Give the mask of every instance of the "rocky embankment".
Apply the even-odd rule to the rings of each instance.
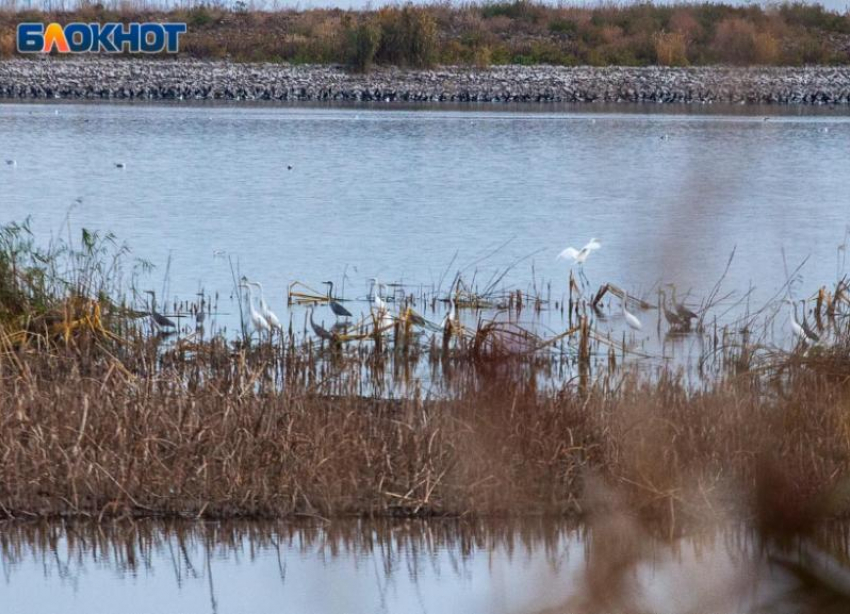
[[[337,66],[296,66],[277,64],[240,64],[217,61],[174,60],[50,59],[0,61],[0,99],[242,100],[331,101],[570,102],[761,103],[788,104],[850,104],[850,67],[756,68],[702,67],[697,68],[504,66],[485,69],[446,67],[430,70],[377,69],[365,75],[349,73]]]

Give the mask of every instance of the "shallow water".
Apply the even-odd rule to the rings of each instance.
[[[707,313],[706,322],[726,324],[778,297],[804,298],[845,273],[850,207],[850,115],[842,109],[791,109],[707,106],[507,107],[491,106],[451,107],[311,106],[171,104],[0,104],[0,157],[17,162],[0,166],[0,223],[31,217],[38,238],[78,236],[80,227],[113,233],[157,268],[136,281],[136,305],[145,305],[144,289],[157,290],[161,310],[174,316],[176,301],[197,301],[200,290],[214,297],[215,310],[206,330],[239,329],[239,306],[233,279],[241,275],[263,282],[269,306],[297,333],[309,330],[304,306],[287,307],[287,289],[298,280],[322,294],[329,279],[354,315],[368,313],[369,277],[400,285],[398,293],[446,295],[457,271],[476,288],[518,289],[549,301],[542,315],[526,309],[519,324],[548,338],[568,327],[560,309],[567,294],[570,265],[554,257],[567,245],[581,246],[593,236],[603,244],[584,265],[589,293],[608,281],[656,305],[660,286],[673,282],[695,309],[722,277],[717,295],[727,298]],[[638,313],[644,330],[628,329],[616,298],[595,330],[657,359],[653,364],[690,361],[705,350],[701,337],[665,339],[657,311]],[[769,342],[791,347],[790,309],[782,309],[768,327]],[[415,307],[437,325],[448,307],[437,302],[435,312],[421,302]],[[328,327],[337,320],[326,306],[318,307],[315,318]],[[794,271],[790,296],[782,287]],[[478,314],[463,314],[473,329]]]
[[[746,530],[738,529],[670,543],[629,533],[613,551],[589,530],[562,524],[532,520],[517,522],[400,521],[375,523],[349,521],[314,525],[185,523],[171,526],[154,523],[4,525],[0,532],[0,595],[6,612],[113,613],[118,603],[125,612],[299,613],[444,612],[588,613],[605,611],[674,613],[837,612],[848,605],[847,598],[818,583],[804,585],[792,567],[768,556]]]

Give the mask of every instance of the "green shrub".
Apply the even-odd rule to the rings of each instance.
[[[390,64],[417,67],[428,67],[435,63],[438,53],[438,37],[436,20],[424,9],[406,5],[400,9],[393,7],[381,9],[378,14],[378,18],[381,30],[380,43],[375,57],[378,61]]]
[[[381,39],[381,30],[379,26],[369,19],[363,22],[348,26],[346,30],[346,63],[355,70],[365,72],[371,68],[380,45]]]

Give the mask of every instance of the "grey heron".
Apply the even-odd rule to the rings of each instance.
[[[688,320],[684,320],[677,312],[671,311],[668,307],[666,292],[662,289],[660,292],[662,311],[667,322],[670,327],[679,329],[685,327],[689,324]]]
[[[193,307],[196,325],[197,328],[202,328],[204,324],[206,318],[205,305],[205,296],[203,292],[198,292],[197,295],[200,299]]]
[[[683,320],[686,325],[690,325],[690,320],[699,318],[698,314],[689,309],[685,304],[676,300],[676,289],[675,284],[670,283],[666,285],[672,289],[671,303],[677,315]]]
[[[334,314],[340,317],[352,317],[351,313],[333,297],[333,281],[326,281],[322,283],[328,286],[328,290],[327,297],[329,305]]]
[[[244,281],[239,285],[244,288],[245,288],[248,294],[247,299],[249,310],[249,314],[252,326],[257,333],[261,335],[264,332],[270,331],[271,328],[267,320],[255,309],[253,301],[253,294],[250,285]]]
[[[149,314],[152,322],[155,326],[157,328],[161,330],[168,329],[176,329],[176,325],[172,320],[156,311],[156,296],[154,291],[149,290],[144,292],[151,295],[151,305]]]
[[[309,318],[311,327],[316,335],[320,338],[326,340],[334,340],[335,336],[331,332],[324,328],[320,325],[316,323],[313,317],[313,308],[311,308],[309,312]]]

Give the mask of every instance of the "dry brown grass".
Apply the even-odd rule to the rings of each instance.
[[[750,380],[720,383],[694,394],[676,380],[626,377],[615,391],[596,385],[582,392],[539,393],[515,371],[503,367],[477,374],[478,381],[444,400],[362,398],[353,394],[318,394],[317,381],[338,374],[309,375],[307,362],[290,361],[284,384],[275,383],[267,353],[245,349],[233,355],[225,346],[179,360],[162,360],[153,346],[138,345],[123,363],[106,356],[83,361],[77,352],[22,352],[0,358],[0,511],[9,516],[72,514],[83,515],[247,516],[433,514],[581,514],[584,477],[591,471],[625,491],[633,508],[648,518],[683,521],[755,510],[759,470],[769,466],[786,478],[777,493],[788,508],[798,502],[826,499],[847,472],[850,455],[850,399],[846,383],[800,367],[773,385]],[[826,515],[844,512],[840,505],[829,504]]]

